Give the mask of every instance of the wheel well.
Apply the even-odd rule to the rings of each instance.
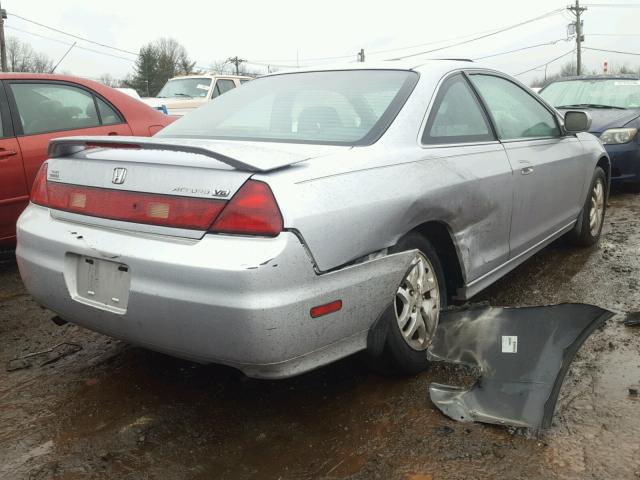
[[[607,190],[609,189],[609,185],[611,177],[611,165],[610,160],[606,157],[602,157],[597,161],[597,166],[601,167],[604,170],[606,178],[607,184]]]
[[[464,286],[464,281],[460,261],[450,232],[448,228],[444,223],[436,221],[431,221],[418,226],[414,230],[427,238],[434,248],[442,265],[446,283],[448,296],[451,297],[455,295],[458,289]]]

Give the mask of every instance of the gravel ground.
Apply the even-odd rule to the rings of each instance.
[[[368,371],[355,357],[296,378],[280,382],[251,380],[225,367],[197,365],[133,347],[72,325],[59,327],[50,322],[51,314],[37,306],[24,290],[11,255],[0,256],[0,479],[218,479],[395,478],[411,480],[521,478],[640,479],[640,397],[629,392],[640,385],[640,327],[624,327],[618,315],[588,339],[576,358],[565,381],[552,429],[537,435],[502,427],[456,423],[443,416],[429,401],[427,387],[431,381],[456,383],[457,370],[439,365],[411,379],[386,378]],[[612,197],[603,239],[598,247],[579,251],[558,241],[476,298],[497,305],[535,305],[568,302],[592,303],[618,311],[640,311],[640,195],[618,193]],[[80,345],[81,351],[71,345],[60,345],[54,351],[19,362],[9,362],[14,358],[53,347],[64,342]]]

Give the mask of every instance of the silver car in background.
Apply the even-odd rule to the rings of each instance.
[[[426,367],[426,352],[438,323],[439,312],[449,299],[465,300],[479,292],[558,237],[566,234],[582,246],[597,242],[604,219],[610,172],[609,157],[598,140],[588,133],[589,116],[574,110],[562,117],[530,90],[506,75],[463,61],[433,60],[411,64],[391,62],[274,74],[254,81],[185,116],[152,138],[71,138],[54,140],[32,192],[32,202],[19,220],[17,256],[24,283],[35,299],[67,321],[155,350],[196,361],[230,365],[253,377],[270,378],[293,376],[365,349],[378,362],[408,374]]]

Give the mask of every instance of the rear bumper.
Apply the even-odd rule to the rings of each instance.
[[[236,367],[251,377],[272,378],[293,376],[366,348],[368,331],[381,313],[393,300],[396,289],[412,258],[412,251],[388,256],[354,265],[334,272],[318,275],[304,246],[294,233],[284,232],[275,238],[251,238],[207,234],[198,241],[93,227],[52,218],[47,209],[31,204],[19,219],[16,257],[25,286],[37,301],[67,320],[90,329],[171,355],[205,363],[218,363]],[[130,285],[128,305],[124,314],[89,305],[75,294],[75,260],[79,255],[120,262],[130,268]],[[338,312],[315,319],[310,317],[310,307],[341,299],[344,307]]]
[[[612,182],[640,182],[640,145],[635,141],[627,144],[615,145],[605,145],[605,148],[611,160],[612,170]]]

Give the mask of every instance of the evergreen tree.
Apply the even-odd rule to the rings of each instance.
[[[138,56],[133,77],[128,83],[132,88],[136,89],[141,96],[156,96],[167,81],[172,77],[194,73],[195,63],[189,59],[186,49],[174,39],[168,38],[161,38],[142,47]]]

